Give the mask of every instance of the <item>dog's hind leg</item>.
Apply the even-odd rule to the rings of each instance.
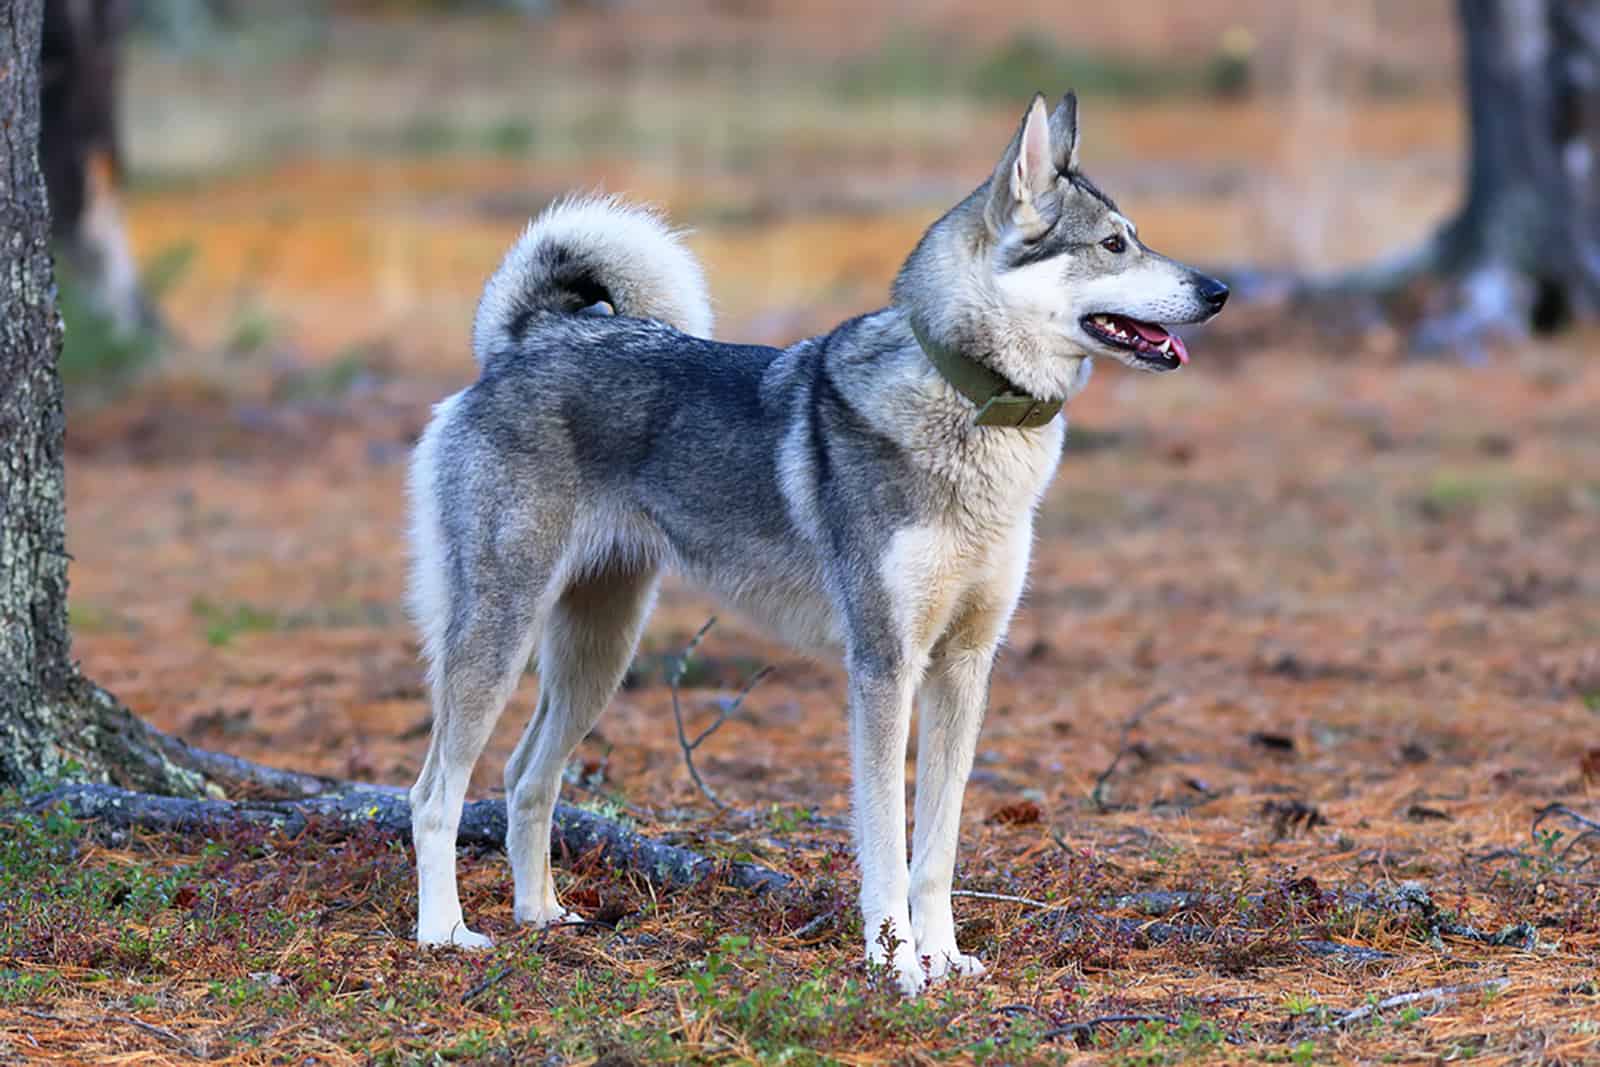
[[[434,720],[426,758],[410,796],[418,878],[418,943],[487,947],[490,940],[466,928],[457,889],[455,847],[464,798],[473,769],[494,726],[524,670],[552,598],[551,581],[565,529],[571,526],[571,505],[517,499],[490,478],[468,484],[473,500],[496,499],[499,507],[457,506],[448,511],[439,504],[438,441],[449,409],[443,406],[418,449],[413,471],[414,514],[412,608],[424,635]]]
[[[538,658],[541,692],[539,704],[505,770],[508,814],[507,852],[513,869],[515,888],[514,913],[517,921],[542,927],[571,917],[559,904],[550,867],[550,822],[565,764],[615,692],[632,657],[653,600],[657,578],[654,566],[614,566],[568,587],[551,608]]]
[[[489,947],[489,939],[465,927],[456,882],[456,838],[466,791],[474,765],[527,663],[538,628],[540,588],[501,588],[491,597],[474,597],[461,625],[452,627],[433,670],[433,729],[423,767],[410,794],[418,877],[418,942],[424,944],[453,944],[475,948]]]

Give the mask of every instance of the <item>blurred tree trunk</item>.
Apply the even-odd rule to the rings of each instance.
[[[1432,283],[1437,289],[1413,336],[1416,347],[1425,351],[1472,345],[1482,335],[1539,333],[1600,314],[1600,45],[1600,0],[1457,0],[1464,41],[1464,74],[1470,132],[1465,199],[1459,211],[1419,248],[1320,289],[1323,293],[1360,292],[1389,297],[1411,291],[1415,282]]]
[[[64,775],[182,793],[198,791],[202,779],[176,765],[156,734],[79,673],[71,657],[66,603],[68,558],[64,538],[63,397],[57,366],[61,336],[50,250],[50,220],[45,185],[39,168],[41,0],[0,0],[0,431],[0,784],[25,789]]]
[[[124,333],[155,326],[155,316],[141,293],[137,268],[127,240],[118,195],[123,178],[118,111],[120,97],[121,45],[131,16],[129,0],[49,0],[45,5],[39,88],[43,121],[39,153],[49,194],[56,250],[95,308]]]

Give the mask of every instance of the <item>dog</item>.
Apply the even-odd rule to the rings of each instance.
[[[1035,511],[1063,452],[1062,405],[1086,387],[1094,358],[1108,356],[1141,371],[1175,371],[1189,356],[1170,326],[1209,320],[1228,297],[1224,284],[1145,247],[1131,221],[1078,169],[1078,100],[1069,92],[1053,111],[1036,95],[992,175],[926,231],[893,283],[891,305],[781,350],[711,341],[712,313],[701,268],[660,215],[609,196],[559,201],[528,227],[487,283],[472,326],[478,381],[437,405],[410,465],[412,577],[409,597],[427,661],[434,722],[425,762],[410,794],[419,888],[417,941],[486,948],[488,939],[465,926],[455,880],[455,839],[471,769],[536,647],[539,703],[505,770],[515,920],[538,927],[573,918],[560,904],[550,870],[550,822],[564,766],[620,684],[667,568],[711,592],[801,651],[841,657],[847,670],[854,814],[866,951],[910,995],[944,976],[981,974],[984,965],[958,948],[950,898],[963,800],[995,656],[1026,583]],[[907,866],[905,762],[914,704],[920,708],[912,860]]]

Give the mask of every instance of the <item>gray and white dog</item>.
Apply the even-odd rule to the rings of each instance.
[[[992,176],[927,231],[895,280],[891,305],[782,350],[709,341],[713,319],[700,267],[658,215],[607,197],[557,203],[527,229],[486,286],[472,330],[479,380],[438,405],[411,464],[412,607],[424,639],[434,717],[428,756],[411,794],[419,883],[418,942],[484,947],[490,942],[465,926],[455,879],[455,840],[470,773],[535,647],[541,699],[505,770],[515,919],[538,927],[565,919],[550,872],[550,821],[564,765],[613,694],[635,650],[662,572],[672,568],[803,650],[841,655],[847,668],[853,792],[867,956],[888,966],[908,994],[945,975],[981,973],[983,965],[957,948],[950,896],[962,804],[994,657],[1025,585],[1035,509],[1062,455],[1061,404],[1086,386],[1094,356],[1110,356],[1140,370],[1172,371],[1188,359],[1183,343],[1162,325],[1198,323],[1217,313],[1228,294],[1224,285],[1145,247],[1131,222],[1078,170],[1077,99],[1069,93],[1051,114],[1036,96]],[[920,707],[913,859],[906,863],[905,761],[914,703]]]

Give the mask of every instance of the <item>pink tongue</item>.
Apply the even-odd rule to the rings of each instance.
[[[1146,323],[1131,319],[1123,319],[1145,342],[1158,346],[1170,338],[1171,342],[1171,350],[1182,365],[1188,363],[1188,356],[1185,344],[1178,336],[1170,334],[1158,325]]]
[[[1154,345],[1158,345],[1169,337],[1168,333],[1158,325],[1146,323],[1130,319],[1123,319],[1127,324],[1145,340]]]

